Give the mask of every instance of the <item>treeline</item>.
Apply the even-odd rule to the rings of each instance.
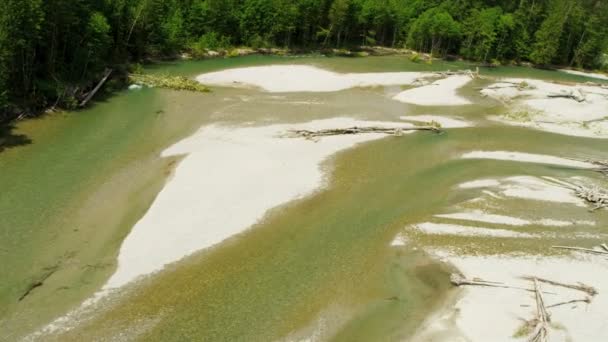
[[[273,46],[310,48],[373,45],[404,47],[441,56],[451,54],[482,62],[527,61],[541,65],[559,64],[590,68],[603,68],[608,44],[608,0],[4,0],[0,18],[0,107],[5,117],[16,108],[46,107],[60,100],[65,107],[73,104],[73,96],[89,88],[108,65],[122,65],[148,57],[172,56],[183,51],[198,53],[205,50],[224,49],[232,46],[269,47]]]

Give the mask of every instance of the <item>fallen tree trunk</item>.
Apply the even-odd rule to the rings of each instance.
[[[550,280],[548,279],[540,278],[532,276],[523,276],[522,279],[532,281],[536,280],[540,282],[556,286],[572,289],[578,290],[586,293],[592,296],[598,295],[598,291],[593,287],[582,283],[574,284],[568,284]]]
[[[91,92],[88,93],[88,94],[80,104],[79,106],[82,107],[86,106],[86,105],[93,97],[99,90],[106,81],[112,72],[112,69],[106,69],[104,73],[104,75],[100,81]]]
[[[522,287],[507,285],[503,283],[499,282],[488,281],[481,279],[476,278],[468,279],[458,274],[454,273],[450,275],[450,282],[455,286],[477,286],[492,287],[521,290],[530,292],[534,292],[535,290]],[[550,294],[556,294],[551,292],[544,292]]]
[[[584,94],[579,90],[577,95],[573,92],[569,92],[557,93],[548,94],[547,97],[552,98],[565,98],[574,100],[580,103],[586,101],[586,98]]]
[[[419,126],[395,128],[379,127],[356,127],[332,129],[326,129],[314,131],[310,130],[289,130],[286,137],[302,137],[308,139],[314,139],[327,136],[346,135],[377,133],[391,135],[400,136],[407,131],[431,131],[436,133],[440,133],[443,131],[437,126],[428,125],[430,126]]]
[[[534,332],[532,335],[531,341],[536,342],[548,342],[548,330],[550,321],[550,316],[546,309],[544,302],[537,279],[533,278],[534,286],[535,297],[537,309],[536,320],[537,324]]]

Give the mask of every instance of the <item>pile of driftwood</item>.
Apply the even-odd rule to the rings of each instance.
[[[604,175],[608,176],[608,160],[586,160],[584,161],[595,165],[598,167],[594,170],[597,171],[604,174]]]
[[[377,133],[389,135],[401,136],[407,131],[431,131],[437,133],[441,133],[442,131],[439,125],[426,125],[424,126],[402,127],[397,128],[379,127],[372,126],[368,127],[355,127],[317,130],[291,130],[287,132],[286,137],[291,137],[295,138],[300,137],[311,140],[317,140],[322,137],[341,135],[349,135],[362,134]]]
[[[438,72],[434,72],[433,75],[436,75],[444,77],[460,75],[465,75],[469,76],[474,79],[481,78],[481,77],[478,66],[475,71],[469,70],[471,69],[453,71],[447,70],[449,71]]]
[[[526,327],[529,332],[529,341],[536,342],[547,342],[551,320],[551,316],[547,309],[550,308],[580,302],[591,303],[593,297],[597,295],[598,291],[593,287],[582,283],[572,284],[564,283],[534,276],[524,276],[520,278],[532,282],[532,288],[519,287],[509,285],[499,282],[489,281],[477,278],[468,279],[461,275],[457,274],[452,274],[450,280],[453,285],[458,286],[475,286],[494,287],[525,290],[534,293],[534,298],[536,306],[536,311],[535,316],[531,319],[526,321]],[[546,305],[543,297],[543,293],[551,293],[542,291],[539,284],[542,283],[557,287],[561,287],[584,292],[587,296],[581,299],[575,299],[563,302],[556,303],[548,306]]]
[[[577,196],[594,205],[594,207],[589,211],[595,211],[604,208],[608,208],[608,193],[605,191],[596,187],[597,188],[592,188],[584,186],[579,185],[575,187],[574,191]]]

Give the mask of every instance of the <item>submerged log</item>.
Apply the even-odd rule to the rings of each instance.
[[[313,140],[318,138],[327,136],[344,135],[366,134],[373,133],[378,133],[390,135],[400,136],[407,131],[431,131],[437,133],[441,133],[442,131],[438,125],[430,125],[426,126],[401,127],[397,128],[377,127],[374,126],[370,127],[352,127],[348,128],[326,129],[314,131],[312,130],[289,130],[285,137],[294,137],[292,138],[301,137]]]
[[[43,286],[45,281],[50,277],[58,270],[59,266],[55,265],[46,269],[46,272],[40,276],[37,280],[32,281],[27,287],[20,297],[19,296],[18,301],[21,301],[31,294],[36,288]]]

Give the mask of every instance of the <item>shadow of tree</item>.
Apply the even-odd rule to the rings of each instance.
[[[25,145],[32,143],[32,140],[24,134],[15,134],[13,131],[15,127],[13,123],[4,124],[0,122],[0,152],[4,151],[5,149],[18,146]]]

